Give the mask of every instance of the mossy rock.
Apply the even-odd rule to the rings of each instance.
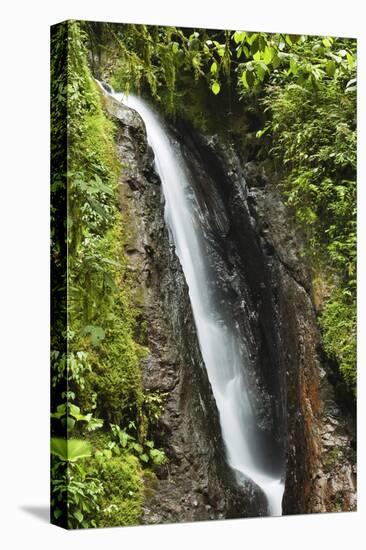
[[[104,490],[104,494],[101,500],[99,516],[97,521],[99,527],[106,527],[135,525],[140,523],[143,497],[143,490],[142,471],[138,459],[132,455],[126,454],[119,457],[114,457],[105,461],[99,470],[99,477],[103,484]]]

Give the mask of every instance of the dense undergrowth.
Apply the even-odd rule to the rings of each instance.
[[[281,87],[274,85],[268,87],[264,103],[271,110],[272,156],[284,166],[282,186],[287,203],[292,209],[299,227],[304,235],[307,246],[306,253],[312,269],[314,301],[319,310],[325,350],[330,358],[337,361],[345,385],[350,392],[356,393],[356,120],[354,91],[346,93],[347,82],[340,79],[328,81],[315,89],[308,86],[291,84]]]
[[[52,503],[52,520],[63,526],[71,528],[137,524],[140,520],[143,495],[144,469],[150,469],[166,460],[164,452],[155,448],[151,433],[152,427],[162,410],[162,397],[146,395],[142,389],[139,362],[148,351],[135,339],[137,310],[134,306],[133,283],[128,272],[123,250],[125,238],[123,222],[118,206],[117,184],[121,168],[116,157],[114,138],[114,126],[103,111],[101,95],[88,66],[84,35],[77,22],[61,24],[54,29],[52,39],[52,169],[52,268],[56,276],[52,291],[53,296],[52,359],[52,470],[51,481]],[[64,160],[66,139],[68,143],[67,166]],[[58,222],[67,211],[67,224]],[[64,258],[67,244],[67,266]]]

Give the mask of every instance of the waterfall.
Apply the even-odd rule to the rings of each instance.
[[[253,481],[265,494],[268,504],[268,514],[274,516],[281,515],[284,486],[279,476],[264,470],[257,457],[262,450],[255,435],[256,430],[255,417],[250,402],[245,373],[246,358],[239,344],[240,336],[238,328],[219,297],[217,291],[218,279],[214,264],[210,260],[198,202],[190,178],[190,173],[179,147],[171,137],[164,123],[152,107],[140,98],[130,95],[116,94],[105,88],[106,92],[138,112],[145,122],[148,140],[155,154],[156,169],[161,179],[165,205],[165,220],[189,289],[189,294],[201,352],[218,410],[223,439],[225,444],[228,462],[235,472],[239,483],[243,475]]]

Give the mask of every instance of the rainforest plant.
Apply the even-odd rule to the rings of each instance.
[[[51,65],[54,78],[52,85],[52,156],[55,160],[52,175],[52,267],[60,273],[52,289],[52,298],[55,303],[52,329],[51,372],[52,387],[51,442],[52,465],[51,474],[52,520],[68,528],[93,527],[104,524],[137,524],[140,519],[143,487],[143,466],[162,464],[166,459],[163,451],[155,448],[153,441],[148,439],[149,419],[162,411],[162,401],[149,403],[142,389],[139,363],[147,351],[134,337],[137,322],[123,248],[125,238],[123,222],[118,206],[117,185],[121,168],[117,160],[114,139],[115,127],[103,110],[101,93],[91,74],[87,61],[86,36],[78,22],[65,22],[54,29]],[[116,431],[131,423],[138,440],[122,449],[118,456],[114,451],[113,467],[108,462]],[[113,472],[117,475],[134,489],[126,492],[122,486],[108,479]],[[67,210],[67,223],[58,223]]]

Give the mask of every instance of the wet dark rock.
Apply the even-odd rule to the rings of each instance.
[[[231,230],[223,237],[219,252],[222,262],[222,279],[231,295],[232,313],[241,328],[242,340],[248,354],[248,378],[250,387],[255,388],[252,398],[257,415],[257,427],[274,452],[270,458],[276,472],[281,461],[286,464],[283,473],[286,482],[282,513],[289,514],[311,512],[356,510],[355,454],[353,449],[354,431],[352,420],[337,407],[334,387],[330,382],[331,372],[321,353],[321,339],[311,295],[311,279],[301,253],[303,246],[292,225],[291,217],[282,200],[277,188],[277,175],[268,173],[266,163],[242,163],[234,145],[215,137],[199,136],[193,132],[187,143],[192,143],[198,157],[197,167],[204,166],[211,176],[210,188],[220,195]],[[182,135],[190,135],[190,128],[182,125]],[[221,240],[215,231],[214,246]],[[230,278],[230,267],[235,276]]]
[[[113,99],[106,97],[107,109],[119,121],[117,138],[118,154],[123,166],[120,184],[120,203],[128,224],[131,236],[126,248],[129,262],[135,270],[135,277],[140,283],[139,290],[143,317],[147,323],[147,342],[150,352],[149,356],[141,361],[144,388],[165,393],[164,412],[154,433],[155,444],[164,448],[170,461],[156,470],[158,484],[146,487],[142,523],[158,523],[243,517],[266,515],[267,506],[265,496],[249,479],[239,484],[226,459],[217,410],[200,352],[185,280],[164,222],[162,196],[155,191],[159,179],[154,170],[152,153],[147,145],[145,127],[139,115],[126,107],[117,105]],[[213,211],[218,212],[211,220],[217,231],[223,235],[228,231],[228,221],[217,206],[221,198],[218,194],[212,200],[216,203]],[[209,208],[202,197],[203,208]]]
[[[265,172],[264,166],[252,161],[245,163],[243,172],[246,180],[250,188],[255,187],[264,188],[268,182],[268,179]]]
[[[234,318],[240,330],[242,352],[246,357],[248,382],[262,446],[273,449],[264,459],[263,466],[282,476],[286,483],[283,505],[284,514],[355,509],[355,467],[352,447],[353,429],[338,409],[327,366],[320,356],[321,342],[315,312],[310,295],[311,279],[301,256],[301,243],[295,233],[276,186],[276,178],[264,164],[244,161],[234,143],[217,136],[201,136],[179,120],[173,133],[194,176],[195,188],[207,239],[207,250],[218,274],[223,303],[227,305],[227,315]],[[267,515],[264,494],[249,480],[239,480],[227,464],[217,410],[199,348],[184,276],[165,227],[159,177],[154,170],[153,155],[146,141],[145,127],[138,113],[107,98],[108,111],[119,120],[117,141],[119,157],[123,165],[120,187],[121,207],[130,230],[127,254],[137,279],[143,319],[147,322],[147,344],[151,354],[141,362],[145,389],[166,393],[165,410],[154,435],[157,444],[165,448],[170,461],[157,470],[157,484],[147,489],[142,522],[156,523]]]

